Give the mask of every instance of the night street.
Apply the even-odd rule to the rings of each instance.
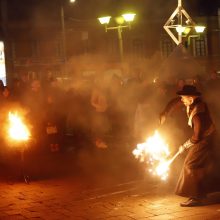
[[[220,220],[220,89],[220,0],[167,0],[147,1],[119,0],[0,0],[0,220],[138,220]]]

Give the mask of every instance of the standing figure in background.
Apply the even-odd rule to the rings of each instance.
[[[92,90],[90,102],[92,107],[93,107],[92,118],[92,132],[94,139],[95,144],[97,148],[107,148],[107,146],[105,138],[107,134],[110,130],[110,124],[107,112],[108,111],[109,103],[109,96],[107,95],[107,91],[105,87],[100,83],[102,83],[100,79],[98,79],[95,83],[93,88]]]
[[[43,146],[43,141],[44,133],[43,118],[45,108],[44,105],[45,104],[44,97],[45,94],[43,93],[40,81],[38,80],[33,80],[31,84],[31,86],[30,90],[27,90],[22,102],[27,110],[28,111],[28,115],[27,116],[29,120],[33,127],[32,130],[32,136],[35,141],[36,145],[36,146],[41,147]]]
[[[45,107],[45,113],[44,124],[46,131],[46,143],[49,148],[51,152],[58,152],[61,150],[60,147],[62,136],[62,118],[60,114],[59,113],[58,105],[57,103],[56,96],[49,94],[47,94],[47,97]]]

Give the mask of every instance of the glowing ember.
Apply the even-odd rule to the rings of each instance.
[[[156,168],[156,174],[161,177],[162,180],[166,180],[168,176],[169,167],[170,163],[170,161],[163,161],[165,162],[160,162],[159,164]]]
[[[13,139],[17,141],[25,141],[29,139],[30,135],[30,133],[26,125],[22,122],[21,118],[18,117],[17,113],[13,114],[14,113],[9,112],[9,123],[10,121],[9,130],[9,136]]]
[[[133,150],[133,154],[134,154],[136,158],[140,159],[141,162],[145,162],[147,163],[149,168],[149,172],[160,177],[162,180],[166,180],[168,176],[169,167],[171,163],[171,161],[167,159],[170,154],[168,145],[167,145],[159,134],[158,131],[155,131],[154,135],[148,138],[145,143],[138,144],[136,149]]]

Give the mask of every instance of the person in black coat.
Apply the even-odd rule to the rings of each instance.
[[[187,155],[185,159],[183,167],[177,183],[175,193],[180,196],[186,197],[190,198],[188,200],[180,204],[182,206],[187,207],[203,205],[204,200],[207,194],[218,190],[218,186],[215,175],[216,160],[214,150],[214,141],[216,134],[216,130],[214,124],[212,120],[206,103],[202,101],[200,93],[195,86],[191,85],[185,85],[181,90],[177,92],[178,97],[172,100],[168,104],[165,109],[160,116],[160,123],[163,124],[170,113],[177,106],[182,102],[186,108],[188,119],[188,125],[192,128],[193,132],[192,136],[182,145],[178,148],[180,153],[188,149]]]

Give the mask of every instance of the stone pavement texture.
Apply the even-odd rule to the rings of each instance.
[[[124,142],[116,146],[123,146],[123,148],[108,148],[104,150],[87,150],[82,149],[78,153],[69,151],[64,155],[58,154],[47,156],[27,155],[25,168],[30,168],[27,170],[31,177],[31,183],[26,185],[22,179],[13,183],[7,182],[5,178],[9,172],[9,168],[0,164],[0,220],[29,219],[56,220],[140,220],[148,219],[153,220],[185,219],[190,220],[215,220],[220,219],[220,195],[216,194],[211,195],[206,206],[187,208],[178,205],[186,199],[174,195],[173,191],[175,180],[164,182],[159,181],[145,175],[145,168],[132,156],[130,147],[126,147]],[[12,163],[16,173],[20,171],[19,164]],[[177,177],[175,171],[172,176]],[[175,170],[179,171],[175,164]]]
[[[77,220],[142,220],[146,219],[153,220],[183,219],[192,220],[220,219],[220,205],[218,196],[214,195],[210,204],[205,206],[189,208],[179,206],[180,201],[181,203],[185,199],[174,195],[167,188],[166,184],[162,183],[149,182],[145,180],[139,180],[107,185],[103,183],[98,185],[91,184],[84,178],[63,177],[63,178],[39,180],[32,181],[29,185],[22,182],[17,182],[11,185],[1,181],[0,186],[0,220],[17,219],[33,219],[56,220],[70,219]]]

